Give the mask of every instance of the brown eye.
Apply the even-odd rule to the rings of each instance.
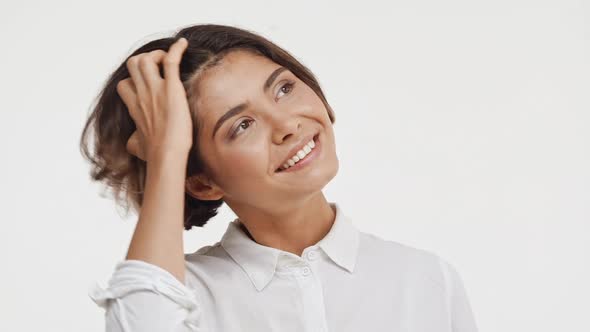
[[[242,121],[233,132],[231,138],[234,138],[238,133],[240,128],[241,128],[245,129],[249,127],[249,125],[252,121],[251,119],[247,119],[247,120]],[[243,124],[246,124],[244,123],[248,123],[248,125],[244,128]]]
[[[279,92],[283,92],[283,93],[287,94],[291,92],[295,84],[294,82],[288,82],[281,86]],[[286,90],[285,92],[285,88],[287,88]]]

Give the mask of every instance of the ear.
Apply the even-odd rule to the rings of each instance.
[[[195,198],[201,200],[218,200],[222,198],[223,194],[222,190],[204,175],[200,174],[189,177],[185,180],[185,188],[186,192]]]

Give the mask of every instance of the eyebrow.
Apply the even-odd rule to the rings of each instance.
[[[218,130],[222,126],[225,121],[239,114],[246,109],[249,103],[242,103],[238,105],[231,108],[223,115],[219,118],[215,125],[212,135],[212,140]],[[269,76],[265,82],[263,86],[263,92],[266,93],[276,79],[283,71],[287,70],[287,68],[282,66],[273,71]]]

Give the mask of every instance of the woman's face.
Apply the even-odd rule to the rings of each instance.
[[[202,157],[209,170],[209,179],[214,183],[225,202],[263,207],[271,203],[307,196],[318,192],[336,175],[338,168],[333,128],[326,107],[312,89],[288,70],[276,71],[282,67],[265,57],[241,50],[236,50],[226,55],[220,64],[203,72],[197,85],[196,110],[200,128],[198,142]],[[314,136],[316,145],[311,154],[317,154],[302,167],[288,171],[275,171],[294,155],[293,149],[310,141]],[[244,103],[244,107],[233,108]]]

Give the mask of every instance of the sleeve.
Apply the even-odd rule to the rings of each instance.
[[[176,332],[185,331],[202,331],[199,321],[201,310],[196,298],[196,294],[181,282],[169,272],[155,265],[139,260],[125,260],[118,263],[107,287],[103,288],[97,283],[91,288],[88,294],[97,305],[105,309],[105,322],[106,332],[172,331]]]
[[[468,297],[461,278],[455,268],[451,264],[444,260],[439,258],[439,262],[441,266],[445,284],[447,304],[449,311],[452,332],[477,332],[478,330]]]

